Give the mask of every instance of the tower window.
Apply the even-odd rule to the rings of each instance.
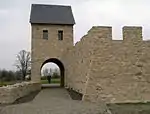
[[[47,39],[48,41],[48,30],[43,30],[43,39]]]
[[[63,40],[63,32],[64,31],[60,30],[58,32],[58,40]]]

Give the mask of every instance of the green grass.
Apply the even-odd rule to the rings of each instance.
[[[12,85],[16,83],[16,81],[15,81],[6,81],[4,82],[0,82],[0,88],[1,86]]]
[[[51,84],[59,84],[60,82],[60,78],[56,79],[51,78],[53,79],[51,79]],[[48,81],[49,80],[41,80],[41,83],[44,84],[49,84]]]
[[[119,104],[107,104],[108,108],[111,110],[112,114],[150,114],[150,103],[121,103]]]
[[[16,83],[18,83],[18,81],[3,81],[5,82],[0,82],[0,87],[8,85],[12,85]],[[56,79],[51,78],[53,79],[51,79],[51,84],[60,84],[60,78]],[[44,84],[49,84],[47,80],[41,80],[41,83]]]

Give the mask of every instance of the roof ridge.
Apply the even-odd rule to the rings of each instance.
[[[61,5],[49,4],[33,4],[31,5],[38,6],[52,6],[65,7],[71,7],[71,5]]]

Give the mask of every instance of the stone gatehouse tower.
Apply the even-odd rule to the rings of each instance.
[[[32,81],[34,81],[39,82],[41,77],[40,75],[42,75],[40,73],[42,66],[48,62],[52,62],[56,63],[59,67],[61,71],[61,86],[64,86],[64,67],[63,63],[62,56],[65,50],[66,50],[73,46],[73,26],[75,23],[71,8],[70,6],[51,5],[33,4],[32,6],[30,20],[31,25],[32,29],[32,42],[31,46],[32,54],[32,69],[31,73],[32,77],[31,76]]]

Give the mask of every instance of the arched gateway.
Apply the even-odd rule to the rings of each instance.
[[[71,8],[70,6],[50,5],[33,4],[32,6],[30,20],[31,25],[32,29],[32,40],[31,45],[32,57],[32,61],[31,68],[32,66],[31,73],[31,80],[33,81],[40,82],[40,70],[43,65],[48,62],[53,62],[57,64],[60,68],[61,72],[61,86],[64,86],[64,78],[65,78],[64,74],[65,68],[63,58],[64,52],[68,49],[73,46],[73,26],[75,23]]]
[[[56,66],[57,64],[60,70],[60,74],[61,78],[60,86],[63,87],[64,85],[64,81],[65,69],[63,63],[59,60],[55,58],[49,58],[51,59],[47,59],[47,60],[42,63],[44,64],[42,64],[40,69],[42,69],[43,66],[47,63],[51,62],[56,64]]]

